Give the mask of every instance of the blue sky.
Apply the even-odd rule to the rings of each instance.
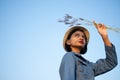
[[[59,19],[63,18],[65,14],[69,14],[77,18],[79,17],[87,19],[92,21],[94,20],[99,23],[103,23],[110,26],[119,27],[120,29],[120,15],[119,17],[120,11],[120,1],[118,0],[0,0],[0,80],[60,80],[59,73],[59,71],[58,73],[60,63],[63,56],[66,52],[64,50],[62,46],[62,42],[64,34],[69,27],[68,26],[58,22]],[[90,40],[87,53],[83,56],[87,59],[93,62],[95,62],[100,58],[105,58],[104,47],[104,45],[100,36],[97,32],[94,26],[89,26],[85,25],[85,26],[90,32]],[[116,49],[118,57],[118,66],[111,71],[100,76],[96,77],[96,80],[119,80],[120,68],[120,53],[119,49],[120,45],[119,39],[120,41],[120,33],[113,32],[109,30],[108,31],[110,40],[116,47]]]

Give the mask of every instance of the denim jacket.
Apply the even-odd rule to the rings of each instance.
[[[100,59],[96,61],[98,62],[94,63],[90,62],[82,57],[82,56],[73,52],[67,52],[63,57],[60,67],[59,71],[61,80],[94,80],[94,77],[107,72],[113,69],[117,64],[117,58],[115,48],[113,44],[112,47],[106,46],[105,45],[106,58],[104,59]]]

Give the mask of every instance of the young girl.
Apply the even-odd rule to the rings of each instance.
[[[95,63],[90,62],[81,56],[81,55],[86,53],[87,49],[87,45],[89,41],[89,33],[87,29],[83,27],[79,26],[75,26],[69,29],[66,33],[64,37],[63,44],[64,48],[67,52],[63,57],[60,67],[59,71],[61,80],[94,80],[94,77],[109,71],[113,69],[117,64],[117,58],[116,54],[115,47],[110,41],[108,37],[107,31],[105,25],[101,24],[97,24],[94,22],[93,22],[95,26],[102,38],[105,46],[106,58],[104,59],[100,59]]]

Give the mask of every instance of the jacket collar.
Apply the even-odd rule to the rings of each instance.
[[[79,60],[82,64],[87,65],[87,61],[88,62],[85,58],[80,55],[82,54],[78,54],[74,52],[73,51],[74,55],[78,58],[78,62]]]

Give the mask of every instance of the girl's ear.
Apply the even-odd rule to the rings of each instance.
[[[69,45],[71,44],[69,39],[68,41],[67,39],[66,44]]]

